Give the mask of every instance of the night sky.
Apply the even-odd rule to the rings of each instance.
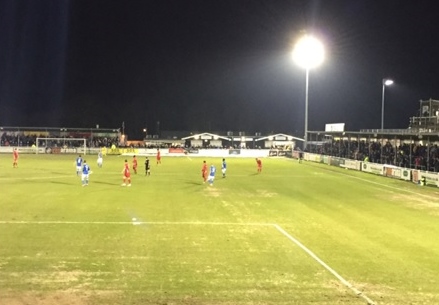
[[[0,0],[0,126],[95,127],[97,123],[102,128],[120,128],[123,122],[130,138],[141,138],[143,128],[147,127],[150,134],[156,133],[158,120],[161,130],[213,131],[282,132],[303,137],[305,104],[305,71],[293,63],[291,52],[295,42],[304,32],[316,34],[326,47],[326,58],[323,64],[310,72],[309,103],[309,130],[324,130],[326,123],[346,123],[346,131],[380,128],[381,118],[382,78],[389,77],[396,82],[385,90],[385,128],[408,128],[409,117],[417,115],[420,99],[439,99],[439,31],[436,1],[372,0],[320,1],[266,0],[117,0]]]

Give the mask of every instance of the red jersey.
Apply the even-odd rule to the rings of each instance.
[[[157,151],[157,160],[160,160],[161,156],[160,155],[160,151]]]
[[[259,159],[256,160],[257,164],[258,167],[262,167],[262,161]]]
[[[137,168],[137,163],[138,165],[137,160],[135,157],[133,160],[133,168]]]
[[[203,162],[202,171],[201,169],[202,173],[202,177],[204,182],[206,182],[208,174],[208,169],[207,164]]]
[[[124,168],[123,173],[125,177],[130,177],[130,172],[129,167],[127,163],[126,162]]]
[[[13,156],[14,160],[17,160],[19,156],[18,151],[19,150],[14,150],[13,152]]]

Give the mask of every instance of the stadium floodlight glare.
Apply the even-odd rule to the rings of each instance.
[[[394,83],[393,80],[388,79],[384,79],[383,81],[384,85],[388,86],[393,84]]]
[[[381,130],[385,129],[384,128],[384,111],[385,93],[385,87],[388,86],[392,85],[394,83],[393,80],[384,78],[382,81],[382,101],[381,118]]]
[[[309,76],[309,70],[318,66],[323,62],[325,54],[323,44],[317,39],[310,35],[306,35],[299,39],[294,48],[293,53],[293,59],[296,64],[306,70],[306,77],[305,100],[305,120],[304,143],[304,148],[305,150],[307,145],[308,127],[308,98]]]
[[[299,39],[294,48],[293,53],[293,58],[296,64],[305,69],[310,69],[314,68],[318,66],[323,62],[324,58],[324,48],[322,43],[311,35],[306,35]]]

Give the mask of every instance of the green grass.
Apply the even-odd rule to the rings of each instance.
[[[317,164],[284,159],[263,159],[263,173],[257,175],[255,159],[228,158],[227,179],[221,179],[220,158],[206,160],[217,165],[218,173],[213,187],[203,184],[201,176],[202,158],[165,158],[158,167],[152,158],[151,177],[145,177],[142,165],[133,177],[131,187],[120,187],[124,157],[105,157],[103,169],[97,168],[95,156],[85,156],[93,170],[88,187],[82,187],[73,163],[76,156],[21,155],[18,168],[12,169],[12,155],[0,155],[0,304],[124,304],[366,304],[369,299],[378,304],[439,304],[439,191],[435,188],[418,186],[411,183]],[[292,240],[297,240],[342,278],[338,278]],[[352,290],[343,284],[343,279],[352,284]],[[143,165],[144,157],[139,157],[139,164]]]

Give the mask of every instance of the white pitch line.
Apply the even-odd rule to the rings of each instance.
[[[348,174],[341,172],[336,171],[329,169],[325,169],[337,175],[340,174],[341,176],[345,176],[372,184],[398,191],[402,191],[408,193],[416,195],[434,200],[437,200],[437,197],[427,194],[422,194],[424,193],[414,191],[399,187],[397,187],[381,183],[373,181],[363,178]],[[397,180],[393,180],[396,181],[402,181],[406,182],[411,183],[411,181]],[[377,177],[383,177],[385,176],[381,176],[377,175]]]
[[[53,224],[57,224],[64,225],[62,224],[70,225],[82,224],[101,225],[131,225],[134,223],[137,225],[143,224],[146,225],[206,225],[219,226],[223,225],[238,226],[271,226],[274,224],[268,223],[242,223],[220,222],[169,222],[159,221],[155,222],[131,221],[110,222],[104,221],[6,221],[2,220],[4,221],[0,221],[0,224],[34,224],[38,225]]]
[[[69,260],[67,261],[76,260],[87,260],[91,259],[89,257],[79,256],[45,256],[41,255],[29,256],[23,255],[21,256],[0,256],[0,260],[22,259],[23,260]],[[119,256],[121,257],[113,256],[105,256],[99,255],[99,259],[108,260],[144,260],[151,259],[151,257],[149,256]]]
[[[0,177],[0,180],[32,180],[49,179],[68,178],[80,178],[80,176],[76,176],[75,174],[73,175],[66,175],[52,176],[34,177]]]
[[[343,284],[350,289],[358,296],[364,299],[367,303],[371,305],[375,305],[376,303],[365,295],[359,290],[341,276],[333,269],[329,266],[310,250],[299,241],[292,236],[277,224],[272,225],[280,232],[290,240],[293,242],[303,250],[321,265],[332,274]]]
[[[390,189],[398,191],[402,191],[408,193],[420,196],[434,200],[437,200],[437,197],[429,195],[430,194],[425,194],[402,188],[384,184],[366,179],[347,174],[341,173],[342,175],[362,181],[366,182]],[[401,180],[400,180],[398,181],[403,181]]]

